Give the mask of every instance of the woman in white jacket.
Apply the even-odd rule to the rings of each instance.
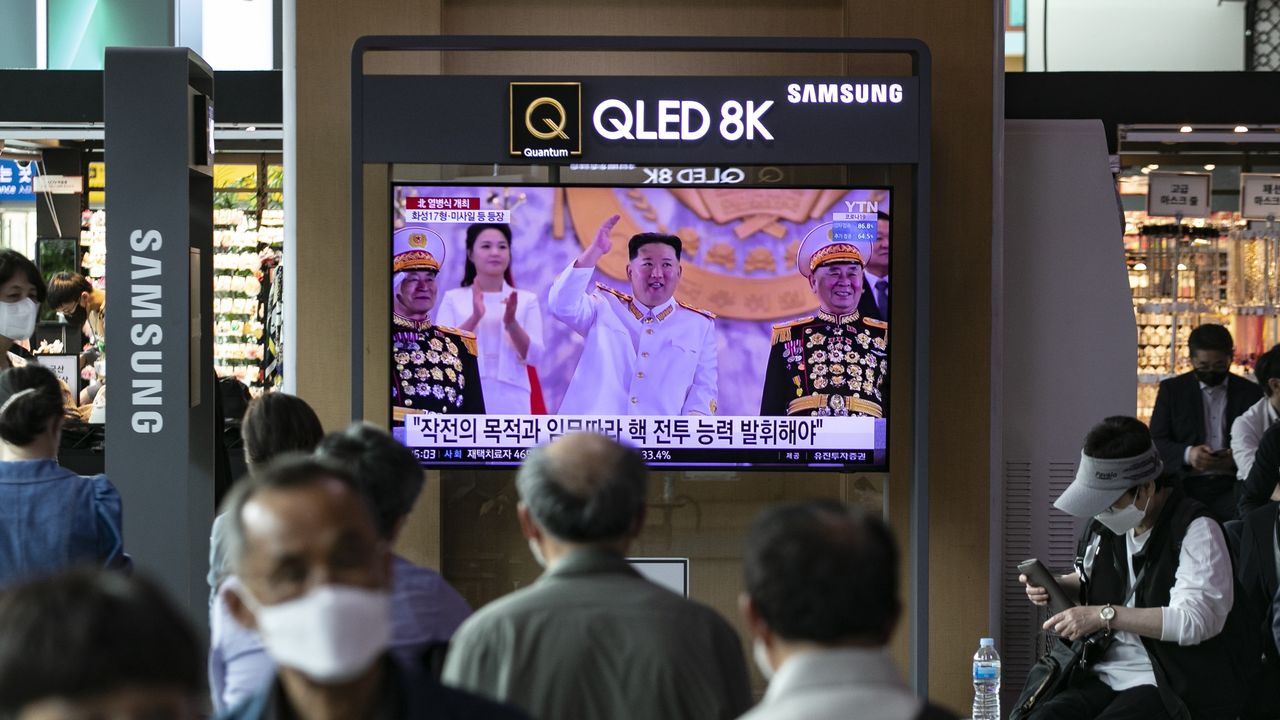
[[[528,367],[536,364],[542,350],[542,313],[535,293],[514,288],[511,276],[511,229],[507,224],[474,224],[468,227],[466,235],[466,264],[461,287],[445,292],[436,322],[440,325],[473,332],[477,336],[479,368],[487,414],[529,414],[531,410],[531,387]]]

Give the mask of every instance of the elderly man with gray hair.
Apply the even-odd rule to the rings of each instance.
[[[580,433],[567,435],[531,452],[517,476],[519,522],[533,554],[547,570],[535,584],[489,604],[464,623],[455,636],[444,670],[444,682],[522,707],[536,718],[651,718],[703,720],[739,717],[751,704],[749,681],[738,635],[718,613],[645,580],[624,560],[628,549],[643,527],[648,471],[638,453],[600,435]]]

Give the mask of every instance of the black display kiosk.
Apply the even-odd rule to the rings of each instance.
[[[108,207],[106,279],[112,297],[107,307],[106,338],[110,353],[109,400],[107,404],[107,474],[123,496],[126,548],[139,568],[159,579],[194,618],[207,617],[209,531],[214,515],[215,404],[212,362],[213,72],[196,54],[185,48],[107,48],[104,66],[105,153],[112,175]]]
[[[572,164],[619,163],[634,166],[673,166],[896,167],[909,169],[909,180],[899,185],[909,192],[914,299],[911,321],[912,366],[893,375],[910,378],[912,388],[910,526],[910,677],[916,693],[926,695],[928,659],[929,366],[930,110],[931,58],[926,44],[909,39],[521,36],[369,36],[358,39],[352,50],[351,101],[351,409],[353,421],[364,416],[364,244],[386,244],[386,238],[364,238],[364,165],[371,164],[544,165],[550,182],[559,183],[562,169]],[[365,75],[367,54],[404,51],[472,53],[580,53],[584,52],[890,55],[910,58],[911,74],[887,78],[815,77],[622,77],[600,74],[547,77],[432,75]],[[711,115],[707,141],[687,142],[703,128],[671,120],[663,137],[654,136],[652,121],[642,135],[643,100],[653,109],[659,101],[695,101]],[[541,84],[537,109],[524,101],[525,117],[514,118],[520,85]],[[889,80],[898,87],[892,96],[879,90],[877,103],[856,85],[885,85]],[[760,122],[762,104],[771,100],[768,124]]]

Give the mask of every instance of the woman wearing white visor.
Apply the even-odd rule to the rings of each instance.
[[[1033,720],[1115,718],[1238,718],[1259,656],[1256,633],[1243,613],[1233,610],[1235,591],[1231,560],[1221,527],[1204,506],[1170,485],[1146,425],[1132,417],[1116,416],[1099,423],[1087,434],[1076,478],[1054,504],[1060,510],[1088,521],[1078,547],[1076,571],[1057,581],[1080,604],[1049,617],[1044,629],[1074,643],[1093,640],[1079,665],[1051,697],[1040,697],[1024,716]],[[1040,606],[1049,603],[1047,591],[1021,576],[1029,599]]]

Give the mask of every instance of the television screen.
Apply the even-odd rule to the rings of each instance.
[[[883,188],[839,188],[443,186],[393,185],[392,234],[391,402],[393,431],[427,466],[515,465],[529,448],[578,429],[606,434],[637,448],[651,465],[687,468],[747,467],[887,470],[890,192]]]

